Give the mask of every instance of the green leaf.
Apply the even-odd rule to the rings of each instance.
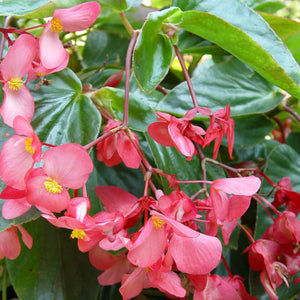
[[[70,69],[66,69],[58,73],[46,76],[50,83],[49,85],[43,85],[35,91],[34,86],[39,81],[30,82],[28,85],[35,100],[35,113],[32,124],[41,141],[47,143],[57,145],[65,143],[77,143],[82,145],[87,144],[95,139],[99,132],[101,120],[101,116],[90,99],[86,96],[81,94],[81,83],[75,74]]]
[[[234,147],[244,148],[253,146],[264,140],[266,135],[270,134],[270,132],[274,129],[275,125],[270,119],[263,115],[251,115],[249,116],[245,116],[237,118],[234,118],[235,122],[235,132]]]
[[[274,13],[281,9],[285,7],[285,4],[279,1],[265,1],[265,2],[254,6],[254,9],[257,11],[269,13]]]
[[[13,15],[21,16],[34,11],[46,4],[49,0],[29,0],[25,1],[21,0],[2,0],[0,4],[0,15],[6,16]]]
[[[291,52],[298,63],[300,63],[300,22],[293,20],[272,15],[264,13],[260,13],[263,18],[269,23],[272,28],[284,42],[287,46]]]
[[[11,281],[19,299],[43,300],[54,299],[58,300],[73,299],[96,299],[100,288],[96,278],[99,273],[89,262],[87,254],[81,253],[77,248],[77,241],[70,239],[71,230],[56,228],[42,218],[38,220],[26,225],[26,228],[33,238],[33,246],[31,250],[28,249],[23,245],[21,253],[17,259],[8,261],[8,270]]]
[[[173,49],[172,44],[168,36],[163,33],[162,30],[163,25],[168,23],[175,24],[180,23],[182,11],[178,8],[170,8],[162,11],[153,12],[149,14],[147,19],[143,26],[139,35],[135,46],[133,59],[134,73],[139,84],[145,92],[151,92],[162,80],[166,75],[173,57]]]
[[[143,99],[135,96],[135,93],[129,93],[129,124],[130,128],[140,131],[146,131],[149,125],[156,120],[156,116],[153,110],[149,104]],[[121,121],[123,120],[124,102],[124,95],[125,93],[123,89],[104,87],[97,91],[93,96],[93,100],[98,107],[103,107],[110,111],[117,119]]]
[[[83,65],[86,67],[100,66],[104,64],[111,64],[119,66],[125,66],[125,60],[127,48],[129,43],[129,39],[122,37],[117,34],[110,34],[100,31],[96,30],[89,34],[83,51]]]
[[[296,151],[297,151],[300,156],[300,132],[291,132],[288,136],[287,141],[286,139],[286,144],[287,144],[291,147]]]
[[[185,11],[183,14],[183,21],[179,26],[184,29],[200,36],[218,45],[250,66],[269,81],[285,90],[295,97],[300,98],[300,68],[290,52],[283,43],[265,21],[256,13],[241,1],[235,0],[230,0],[226,1],[218,0],[188,1],[184,0],[175,0],[174,3],[184,10],[200,10],[198,11]]]
[[[283,97],[278,88],[274,86],[255,72],[248,66],[244,64],[235,58],[231,58],[224,62],[216,64],[209,68],[205,69],[199,74],[191,79],[200,106],[208,107],[213,111],[223,108],[229,103],[231,107],[231,116],[239,116],[265,112],[269,111],[279,104]],[[193,108],[191,97],[187,84],[184,82],[173,89],[158,105],[156,109],[182,116],[189,110]]]
[[[133,1],[127,0],[99,0],[100,4],[108,8],[118,11],[118,12],[127,10],[129,7],[130,9],[131,3],[129,3]]]

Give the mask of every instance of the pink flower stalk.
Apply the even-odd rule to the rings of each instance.
[[[13,125],[15,132],[19,135],[14,135],[5,142],[2,148],[0,155],[0,176],[4,183],[16,189],[25,190],[25,178],[26,174],[33,166],[35,162],[39,162],[41,159],[42,148],[38,137],[35,133],[29,122],[21,116],[17,116],[14,120]]]
[[[93,164],[86,150],[80,145],[71,143],[54,147],[46,151],[43,156],[44,164],[43,168],[35,169],[34,173],[26,182],[28,195],[27,196],[27,201],[32,205],[55,212],[60,212],[66,208],[70,200],[70,196],[66,188],[77,189],[82,188],[87,181],[89,176],[93,169]]]
[[[97,159],[104,162],[108,166],[113,166],[117,165],[123,161],[127,167],[136,169],[140,166],[141,158],[133,143],[127,135],[123,130],[119,130],[119,131],[110,136],[109,136],[102,140],[97,144]],[[121,125],[123,123],[110,119],[105,127],[104,132],[105,133]],[[139,142],[138,138],[136,134],[131,132],[131,136],[136,142],[139,147]]]
[[[29,234],[24,228],[24,227],[20,225],[14,226],[12,225],[11,227],[1,232],[0,233],[0,260],[6,257],[9,259],[14,259],[18,257],[20,253],[21,249],[21,247],[17,230],[18,228],[21,233],[23,242],[30,250],[32,246],[32,238]]]
[[[59,33],[63,31],[71,31],[71,32],[84,30],[88,28],[96,21],[101,9],[100,4],[96,2],[87,2],[67,9],[58,9],[54,11],[52,20],[49,21],[46,26],[40,39],[40,57],[42,65],[47,69],[54,69],[61,65],[65,65],[69,58],[69,53],[65,49],[59,38]]]
[[[36,54],[37,48],[37,42],[35,38],[28,34],[21,34],[10,48],[7,54],[4,58],[1,64],[1,74],[4,84],[3,88],[4,94],[4,100],[0,110],[4,123],[11,127],[13,127],[14,118],[19,115],[25,118],[30,123],[34,113],[34,100],[29,90],[23,81],[23,77],[29,73],[32,68],[31,64]]]
[[[174,146],[181,153],[186,156],[189,161],[195,153],[195,147],[192,141],[193,141],[203,146],[204,140],[202,136],[206,133],[201,127],[195,126],[190,123],[191,119],[185,117],[180,119],[166,113],[157,112],[159,122],[151,123],[148,128],[148,132],[153,139],[158,143],[164,146]]]
[[[218,225],[221,225],[221,228],[225,242],[228,243],[229,238],[231,233],[235,227],[236,223],[232,223],[241,217],[247,210],[250,204],[251,199],[252,195],[256,193],[260,187],[261,183],[260,179],[254,176],[247,176],[249,177],[233,178],[224,178],[215,180],[212,184],[210,190],[210,197],[212,204],[215,218]],[[227,194],[234,194],[228,198]]]

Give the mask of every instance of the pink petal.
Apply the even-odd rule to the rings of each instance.
[[[146,270],[141,268],[136,268],[124,281],[123,279],[122,284],[119,290],[122,296],[123,296],[123,300],[128,300],[140,294],[144,287],[144,282],[146,275]]]
[[[50,149],[45,152],[43,158],[45,163],[44,165],[44,169],[48,176],[49,176],[63,186],[73,189],[78,189],[82,187],[87,181],[89,176],[93,169],[93,164],[89,155],[85,149],[81,145],[71,143],[58,146]]]
[[[2,208],[2,216],[6,219],[10,219],[18,217],[26,213],[31,207],[31,205],[27,202],[26,198],[22,198],[20,199],[10,199],[6,200]]]
[[[158,143],[161,145],[166,146],[175,146],[173,140],[172,140],[168,131],[168,123],[157,122],[153,122],[155,123],[150,124],[148,128],[148,132],[153,139]]]
[[[134,168],[136,169],[140,166],[141,158],[135,147],[129,138],[125,133],[121,133],[118,138],[117,141],[117,150],[119,155],[126,166],[130,168]],[[135,138],[138,144],[138,139],[136,135],[134,135]]]
[[[226,178],[218,179],[214,181],[211,187],[217,190],[221,190],[228,194],[243,195],[251,196],[257,192],[260,187],[261,183],[260,179],[258,177],[252,176],[247,176],[249,177],[230,178]]]
[[[90,250],[88,254],[89,256],[90,263],[96,268],[99,270],[106,270],[112,267],[117,261],[118,260],[116,256],[114,256],[110,253],[109,252],[104,250],[98,246],[96,246],[96,247]]]
[[[99,276],[98,277],[98,281],[100,285],[112,285],[117,283],[121,281],[122,278],[125,273],[129,273],[132,269],[128,260],[126,256],[119,256],[116,263],[110,268],[105,271]]]
[[[154,264],[160,259],[164,252],[166,248],[166,243],[165,228],[154,228],[153,222],[151,217],[147,222],[143,229],[141,231],[139,236],[133,244],[131,249],[129,250],[128,257],[129,261],[135,265],[141,267],[148,267]]]
[[[152,271],[151,268],[147,274],[148,280],[151,287],[157,288],[162,291],[175,296],[179,298],[183,298],[186,294],[186,290],[181,286],[181,280],[179,276],[176,273],[172,272],[168,272]]]
[[[47,176],[36,176],[31,178],[27,182],[27,189],[28,193],[27,200],[30,204],[42,207],[54,212],[60,212],[65,209],[66,209],[70,199],[70,197],[68,192],[64,187],[61,192],[56,194],[48,192],[44,185],[44,182],[47,181]]]
[[[41,62],[43,66],[47,69],[54,69],[63,64],[69,59],[69,55],[68,51],[64,48],[62,43],[59,38],[59,34],[52,31],[50,27],[51,27],[51,22],[49,21],[44,30],[42,35],[39,40],[40,56]]]
[[[229,199],[229,208],[228,210],[227,221],[230,222],[238,219],[246,212],[250,205],[251,200],[251,196],[236,195],[232,195]]]
[[[8,185],[16,189],[25,190],[25,176],[29,169],[33,167],[34,161],[31,153],[26,151],[24,143],[27,137],[22,137],[14,135],[5,142],[2,148],[0,155],[0,176],[3,181]]]
[[[236,227],[238,223],[236,219],[235,221],[229,222],[224,221],[221,226],[221,230],[224,242],[225,246],[226,245],[230,242],[229,241],[231,234]]]
[[[31,64],[36,54],[37,50],[37,43],[36,39],[32,36],[28,34],[21,34],[19,37],[10,48],[7,54],[3,60],[1,64],[1,73],[5,82],[13,78],[21,78],[27,74],[31,69]]]
[[[22,239],[25,245],[30,249],[32,248],[33,240],[31,236],[25,229],[22,225],[17,225],[17,227],[21,233],[22,237]]]
[[[174,234],[171,240],[169,245],[170,253],[174,260],[179,271],[190,274],[201,275],[207,274],[213,270],[218,264],[221,257],[222,249],[221,242],[217,238],[209,236],[199,233],[198,237],[194,238],[190,238],[179,236]]]
[[[100,12],[101,7],[99,3],[95,2],[88,2],[66,9],[59,9],[55,10],[53,14],[53,18],[58,18],[62,23],[64,31],[79,31],[84,30],[90,27],[96,20]]]
[[[195,149],[194,145],[190,139],[183,135],[182,134],[177,126],[177,124],[175,123],[170,123],[168,129],[169,134],[177,150],[187,157],[190,157],[194,155]]]
[[[11,227],[1,232],[0,233],[0,252],[1,252],[9,259],[13,259],[17,258],[20,253],[21,249],[21,247],[17,231],[17,229],[15,226],[11,226]]]
[[[101,201],[104,205],[105,209],[110,212],[116,212],[118,211],[125,215],[130,211],[132,207],[138,200],[138,198],[124,190],[118,187],[114,186],[98,186],[96,187],[95,188],[95,192]]]
[[[13,128],[13,122],[15,117],[19,115],[25,118],[29,123],[33,117],[34,111],[34,100],[28,88],[24,84],[20,89],[16,91],[10,89],[8,82],[3,86],[4,94],[4,100],[2,105],[0,109],[0,112],[3,118],[3,122],[9,126]]]

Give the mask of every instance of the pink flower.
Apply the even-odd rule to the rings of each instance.
[[[230,106],[229,103],[226,107],[217,111],[210,116],[210,124],[206,131],[203,147],[205,147],[210,144],[214,139],[215,141],[213,153],[213,159],[217,158],[218,151],[221,144],[222,138],[227,134],[228,144],[228,149],[230,157],[232,157],[233,146],[234,140],[234,120],[230,118]]]
[[[190,123],[191,119],[185,117],[180,119],[177,118],[166,113],[157,112],[159,122],[151,123],[148,128],[148,132],[153,139],[158,143],[164,146],[174,146],[179,152],[188,157],[188,161],[195,153],[195,147],[192,141],[193,141],[203,146],[204,139],[201,137],[206,133],[201,127],[195,126]]]
[[[5,142],[2,148],[0,155],[0,176],[3,181],[8,185],[16,189],[20,189],[21,190],[25,189],[25,176],[28,171],[32,168],[35,162],[39,162],[41,159],[42,148],[38,137],[35,133],[29,122],[21,116],[17,116],[14,120],[13,124],[15,132],[19,135],[14,135]]]
[[[44,164],[43,168],[35,169],[31,177],[26,181],[27,191],[28,191],[27,200],[30,204],[55,212],[60,212],[66,208],[70,200],[70,196],[66,188],[79,189],[87,182],[89,175],[93,169],[93,164],[86,150],[80,145],[71,143],[54,147],[46,151],[43,156]]]
[[[66,9],[58,9],[54,11],[52,20],[48,22],[40,39],[40,56],[41,62],[46,69],[54,69],[68,61],[69,54],[64,48],[62,43],[59,38],[59,33],[63,31],[79,31],[84,30],[90,27],[96,20],[100,12],[100,4],[96,2],[86,2],[70,8]]]
[[[141,162],[141,158],[133,143],[127,135],[123,130],[119,130],[119,131],[110,136],[106,137],[97,144],[97,159],[104,162],[108,166],[113,166],[117,165],[123,161],[126,166],[130,168],[138,168]],[[113,120],[109,119],[107,124],[105,128],[104,133],[108,132],[113,129],[121,125],[123,123]],[[137,136],[134,132],[130,132],[131,136],[136,142],[139,146],[139,141]]]
[[[17,228],[18,228],[22,235],[22,239],[26,246],[30,249],[31,249],[32,245],[32,238],[24,228],[20,225],[14,226],[12,225],[11,227],[1,232],[0,233],[0,260],[6,257],[9,259],[14,259],[18,257],[20,253],[21,249],[21,247],[18,235]]]
[[[37,48],[37,43],[35,38],[28,34],[21,34],[19,37],[10,48],[7,54],[1,64],[1,73],[4,84],[3,88],[4,92],[4,100],[0,110],[4,123],[12,127],[14,118],[18,115],[23,116],[30,123],[34,113],[34,100],[29,90],[25,85],[22,78],[29,73],[32,68],[31,64],[36,54]]]
[[[243,215],[247,210],[249,206],[251,201],[252,195],[256,193],[260,187],[261,183],[260,179],[254,176],[247,176],[249,177],[233,178],[224,178],[215,180],[212,184],[210,190],[210,198],[212,203],[213,209],[217,224],[222,226],[221,227],[225,243],[227,243],[231,233],[236,225],[235,221]],[[227,194],[233,194],[232,196],[228,197]]]

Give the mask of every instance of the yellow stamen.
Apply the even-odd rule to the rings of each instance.
[[[83,239],[86,234],[83,230],[79,229],[74,229],[71,234],[71,238],[73,239],[75,238],[79,239]]]
[[[63,26],[61,20],[56,17],[52,19],[51,22],[51,30],[56,33],[59,33],[63,31]]]
[[[61,185],[59,185],[56,181],[49,177],[45,178],[47,179],[44,183],[44,185],[48,192],[55,194],[57,193],[61,193],[63,189]]]
[[[24,142],[25,146],[25,150],[29,152],[30,154],[34,154],[35,151],[32,147],[32,138],[30,137],[31,138],[27,138]]]
[[[160,229],[161,228],[165,225],[165,222],[157,217],[155,216],[153,216],[152,219],[154,228],[156,229]]]
[[[21,78],[12,78],[9,82],[8,80],[9,88],[12,90],[16,91],[20,89],[23,85],[23,82]]]

